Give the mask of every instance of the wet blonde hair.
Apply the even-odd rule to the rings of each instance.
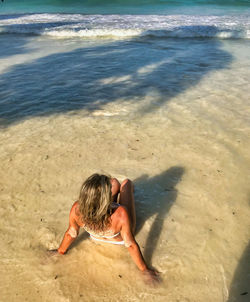
[[[112,194],[111,187],[112,189],[111,181],[111,177],[105,175],[97,174],[97,173],[92,175],[83,183],[80,191],[79,200],[79,210],[84,224],[91,229],[97,231],[102,231],[106,229],[110,224],[110,217],[112,213],[111,205],[112,201]]]

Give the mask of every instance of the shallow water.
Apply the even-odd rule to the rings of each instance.
[[[248,245],[249,235],[249,157],[250,125],[249,116],[250,41],[246,39],[160,37],[156,35],[96,38],[60,37],[42,35],[2,34],[0,54],[0,116],[1,120],[0,145],[1,170],[0,175],[0,223],[2,248],[0,290],[3,301],[175,301],[246,301],[249,296],[249,273],[245,266],[249,261]],[[157,288],[146,287],[125,248],[93,244],[84,233],[67,255],[52,259],[46,259],[46,249],[57,248],[67,227],[69,210],[77,196],[82,180],[96,171],[107,172],[121,180],[128,177],[134,181],[137,212],[137,240],[147,261],[161,272],[163,283]],[[206,28],[193,27],[194,32],[204,33]]]

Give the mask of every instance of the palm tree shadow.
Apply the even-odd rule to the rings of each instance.
[[[230,288],[228,302],[242,302],[249,301],[250,291],[250,240],[240,260],[237,268],[234,274],[234,275]]]
[[[174,166],[169,169],[163,173],[154,177],[150,178],[146,175],[144,175],[139,178],[135,180],[136,195],[136,199],[141,199],[146,196],[141,196],[145,188],[151,191],[150,198],[146,198],[146,200],[142,202],[136,202],[137,214],[137,223],[136,234],[140,231],[145,223],[151,216],[156,214],[156,216],[148,234],[146,242],[144,251],[144,255],[145,259],[150,266],[151,264],[152,258],[155,248],[156,248],[162,232],[164,220],[171,207],[177,199],[178,193],[176,186],[181,180],[185,170],[183,167],[178,166]]]
[[[14,123],[30,118],[69,113],[74,114],[79,110],[84,109],[86,113],[91,113],[96,110],[102,109],[104,105],[108,104],[125,102],[129,104],[140,103],[140,107],[136,111],[136,115],[143,115],[158,109],[168,103],[174,97],[196,85],[207,75],[213,71],[227,68],[234,59],[231,54],[222,49],[219,39],[186,39],[184,45],[182,40],[173,38],[163,39],[157,36],[161,33],[156,30],[149,33],[145,32],[145,36],[141,36],[119,41],[113,41],[99,45],[83,42],[78,45],[76,49],[47,55],[19,64],[15,64],[10,68],[6,69],[1,75],[0,84],[0,127],[7,127]],[[27,37],[23,37],[20,41],[11,40],[10,60],[11,55],[30,53]],[[155,94],[154,101],[149,103],[144,100],[151,93]],[[6,51],[0,49],[0,57],[6,58]],[[213,29],[202,26],[198,28],[211,31]],[[53,24],[49,23],[45,25],[53,28]],[[5,45],[8,46],[8,36],[5,41]],[[176,31],[185,29],[176,27]],[[154,39],[149,34],[156,36]],[[190,28],[195,31],[196,27]],[[188,26],[185,30],[189,30]]]

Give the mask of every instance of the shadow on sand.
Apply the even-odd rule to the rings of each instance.
[[[135,180],[135,185],[136,191],[146,188],[150,193],[150,198],[143,199],[143,197],[136,193],[136,199],[142,200],[142,202],[136,203],[137,222],[136,233],[140,231],[146,221],[152,216],[156,214],[145,243],[144,256],[147,263],[151,265],[153,253],[156,248],[160,238],[162,232],[164,221],[171,207],[177,199],[178,193],[176,186],[181,180],[185,170],[183,167],[174,166],[169,169],[163,173],[154,177],[150,178],[146,175],[144,175],[139,178]]]
[[[249,242],[240,260],[237,268],[236,269],[230,288],[228,302],[244,302],[249,301],[250,297],[250,242]]]
[[[0,126],[5,127],[32,117],[43,116],[72,112],[82,109],[91,112],[97,109],[101,109],[104,104],[127,101],[132,104],[141,102],[140,109],[136,113],[140,115],[156,110],[165,105],[174,97],[198,84],[201,80],[211,72],[229,67],[233,58],[229,53],[222,49],[220,39],[180,39],[161,37],[161,31],[156,30],[142,36],[123,40],[106,40],[95,44],[92,40],[77,40],[77,48],[71,51],[52,54],[21,64],[15,64],[1,74],[0,83]],[[172,167],[161,175],[151,178],[145,175],[135,180],[136,188],[154,190],[155,185],[163,194],[149,195],[151,197],[138,204],[138,232],[147,219],[156,213],[155,220],[149,233],[145,248],[145,257],[149,263],[156,248],[166,215],[178,195],[175,187],[180,180],[185,169],[181,167]],[[30,51],[26,45],[30,38],[26,36],[18,36],[18,40],[15,48],[7,59],[11,60],[11,55]],[[152,90],[155,94],[154,102],[145,103],[144,99]],[[0,55],[6,56],[6,51],[0,48]],[[206,30],[207,26],[199,26],[198,31]],[[14,46],[15,46],[15,36],[10,36]],[[45,43],[51,42],[53,48],[53,39],[47,39]],[[145,199],[137,193],[136,199]],[[192,26],[191,30],[196,31],[196,26]],[[183,27],[174,29],[184,31]],[[216,36],[216,26],[213,32]]]
[[[23,63],[13,65],[0,75],[0,125],[4,127],[31,117],[52,115],[62,113],[73,113],[78,110],[84,109],[88,112],[102,108],[104,104],[117,102],[140,103],[140,109],[136,109],[138,115],[153,111],[164,105],[177,95],[196,85],[207,75],[213,71],[225,68],[232,62],[232,57],[229,53],[222,49],[220,39],[178,39],[161,37],[160,32],[156,30],[139,37],[122,40],[106,40],[102,43],[94,44],[93,39],[80,40],[74,43],[78,48],[71,51],[52,54]],[[10,58],[6,57],[6,49],[0,49],[0,58],[4,55],[6,60],[11,60],[11,55],[28,53],[32,50],[27,46],[29,42],[34,43],[30,37],[20,35],[16,40],[14,36],[8,35],[6,43],[11,40]],[[145,98],[150,92],[154,92],[154,101],[149,104],[144,102]],[[51,43],[51,48],[58,40],[48,39],[45,43]],[[197,30],[193,25],[192,30]],[[178,29],[183,31],[183,26]]]

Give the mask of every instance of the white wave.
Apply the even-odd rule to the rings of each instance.
[[[103,37],[114,37],[118,38],[140,36],[170,37],[183,38],[199,37],[210,38],[214,37],[221,38],[237,38],[250,39],[250,16],[246,14],[242,15],[218,16],[198,16],[174,15],[170,16],[156,15],[106,15],[54,14],[31,14],[27,15],[0,16],[0,32],[4,33],[46,35],[56,37],[84,37],[88,38]]]
[[[76,31],[72,30],[64,30],[58,29],[60,30],[50,30],[46,31],[46,34],[50,36],[66,38],[64,37],[84,37],[88,38],[103,37],[115,37],[119,38],[137,36],[141,34],[141,30],[125,29],[85,29]]]

